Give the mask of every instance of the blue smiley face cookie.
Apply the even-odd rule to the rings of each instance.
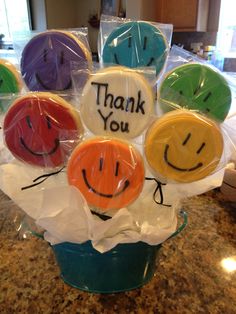
[[[165,37],[160,30],[151,24],[146,22],[127,22],[114,30],[108,37],[103,48],[102,57],[104,63],[111,63],[126,66],[131,68],[151,66],[155,67],[157,76],[160,73],[164,66],[167,57],[168,47]]]

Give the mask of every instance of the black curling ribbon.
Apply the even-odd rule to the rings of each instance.
[[[154,178],[146,177],[145,176],[145,180],[154,181],[155,181],[157,185],[154,192],[153,193],[153,199],[156,204],[168,207],[170,207],[172,206],[168,204],[164,204],[164,199],[163,195],[162,186],[166,185],[166,183],[163,183]],[[160,200],[159,203],[156,199],[156,196],[159,191]]]
[[[32,184],[21,188],[21,190],[25,190],[31,188],[32,188],[42,183],[50,177],[50,176],[59,174],[65,167],[64,165],[62,168],[57,171],[50,173],[45,174],[38,177],[33,180],[34,183]],[[41,181],[37,182],[38,180],[42,179]]]

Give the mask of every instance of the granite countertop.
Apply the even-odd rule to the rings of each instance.
[[[34,313],[146,313],[236,313],[236,270],[229,272],[222,265],[222,261],[227,258],[236,258],[236,208],[224,201],[218,191],[212,191],[206,194],[188,199],[183,204],[183,208],[188,214],[188,226],[181,234],[163,244],[156,263],[157,267],[154,278],[147,284],[141,288],[127,292],[114,294],[94,294],[81,291],[66,285],[62,280],[50,246],[43,240],[32,237],[22,239],[16,229],[14,221],[19,210],[9,202],[8,198],[0,192],[0,313]]]

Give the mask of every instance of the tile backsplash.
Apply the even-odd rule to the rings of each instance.
[[[183,45],[184,49],[188,50],[192,50],[190,48],[191,43],[196,43],[200,42],[205,46],[215,46],[216,44],[217,36],[217,32],[174,32],[173,35],[172,40],[172,44],[181,45]],[[225,58],[224,60],[224,64],[223,71],[230,72],[236,72],[236,58]]]
[[[216,44],[216,42],[217,32],[174,32],[172,38],[172,44],[180,44],[185,46],[183,47],[187,50],[190,50],[190,44],[194,42],[202,42],[203,44],[203,46],[213,45],[214,47]]]
[[[224,68],[223,70],[227,72],[236,72],[236,58],[225,58],[224,61]]]

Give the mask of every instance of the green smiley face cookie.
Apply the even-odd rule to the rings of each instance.
[[[188,64],[182,65],[174,69],[168,73],[161,84],[158,95],[159,103],[164,111],[169,111],[180,107],[184,107],[188,109],[197,110],[217,120],[222,121],[225,119],[230,109],[231,101],[231,91],[227,82],[223,76],[208,66],[201,64],[190,63]]]
[[[2,59],[0,59],[0,111],[5,111],[9,105],[9,102],[8,98],[4,98],[4,95],[18,93],[20,90],[21,86],[21,82],[20,77],[15,67],[11,63],[6,60]]]

